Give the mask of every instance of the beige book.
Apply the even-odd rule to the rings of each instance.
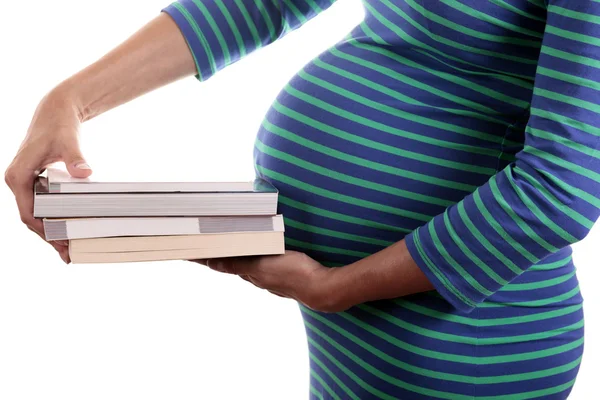
[[[242,256],[283,254],[285,251],[284,232],[254,232],[252,233],[212,234],[198,235],[134,237],[79,239],[71,240],[69,248],[72,263],[108,263],[150,261],[171,260],[185,260]]]

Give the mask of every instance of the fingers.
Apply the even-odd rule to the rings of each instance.
[[[14,193],[20,216],[22,222],[44,239],[43,221],[33,218],[33,207],[34,203],[33,184],[38,174],[34,168],[20,168],[15,166],[8,169],[5,175],[5,179],[7,184]]]
[[[264,257],[254,256],[248,256],[244,257],[237,257],[214,259],[208,260],[208,266],[213,269],[226,273],[240,275],[256,275],[260,270]]]
[[[267,290],[271,293],[279,297],[286,298],[290,299],[291,297],[279,292],[274,291],[270,290]]]
[[[62,151],[62,158],[70,175],[76,178],[88,178],[92,173],[92,169],[85,160],[79,146],[79,143],[76,136],[62,144],[64,147]]]
[[[55,242],[47,242],[51,245],[56,249],[60,256],[63,261],[67,264],[71,262],[69,254],[68,246],[61,245]]]
[[[21,152],[5,173],[5,181],[14,194],[21,220],[29,229],[45,240],[43,220],[34,218],[34,182],[46,165],[45,157],[25,150]],[[66,263],[70,263],[70,259],[68,251],[68,241],[61,241],[59,242],[48,242],[59,254],[62,260]],[[36,161],[41,163],[36,165]]]
[[[239,275],[240,278],[246,281],[251,283],[255,286],[262,289],[265,289],[260,283],[248,275]],[[267,289],[267,291],[279,297],[286,298],[291,298],[291,297],[284,294],[284,293],[273,290],[271,290]]]

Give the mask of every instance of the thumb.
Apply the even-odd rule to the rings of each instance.
[[[72,177],[79,178],[85,178],[89,177],[92,173],[92,169],[86,161],[82,154],[77,142],[68,145],[64,151],[62,157],[66,167],[69,173]]]

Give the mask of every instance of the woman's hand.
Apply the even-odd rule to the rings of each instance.
[[[61,83],[42,100],[35,113],[26,137],[5,174],[5,180],[15,195],[22,222],[44,239],[43,222],[33,218],[33,184],[36,177],[49,164],[59,161],[64,161],[70,174],[81,179],[92,174],[79,149],[78,134],[81,123],[153,90],[195,73],[196,69],[193,57],[178,27],[168,15],[161,13],[120,45],[97,61]],[[65,262],[69,262],[67,243],[52,241],[51,245],[58,251]]]
[[[33,217],[33,185],[36,178],[48,165],[62,160],[73,177],[82,178],[88,177],[92,172],[81,153],[78,138],[80,123],[79,113],[74,105],[57,92],[52,92],[41,101],[35,112],[26,136],[12,162],[5,173],[5,180],[15,196],[21,219],[29,229],[37,233],[40,237],[45,238],[42,221]],[[69,263],[68,242],[58,241],[49,242],[59,253],[64,262]]]
[[[283,255],[247,257],[238,257],[202,260],[195,261],[217,271],[237,275],[259,287],[279,296],[294,299],[315,311],[328,312],[334,312],[343,311],[336,306],[335,294],[329,289],[335,274],[335,268],[327,268],[303,253],[291,251],[286,251]]]

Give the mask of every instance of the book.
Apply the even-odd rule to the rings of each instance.
[[[48,168],[46,175],[38,177],[35,184],[34,203],[34,217],[39,218],[113,217],[194,216],[239,216],[276,215],[278,191],[271,183],[259,178],[245,182],[119,182],[72,178],[66,172],[52,168]]]
[[[75,178],[63,169],[49,167],[45,173],[47,180],[47,192],[51,194],[58,193],[171,193],[226,192],[233,192],[240,193],[246,192],[267,191],[275,189],[264,180],[258,179],[253,181],[237,182],[218,182],[154,181],[144,181],[147,177],[135,175],[124,177],[122,181],[118,181],[112,176],[104,176],[100,174],[93,174],[101,177],[97,180],[93,178]],[[132,180],[133,176],[137,180]]]
[[[187,260],[229,257],[283,254],[285,252],[284,233],[280,231],[274,232],[256,232],[216,234],[169,236],[129,237],[79,239],[70,240],[69,252],[72,263],[108,263],[154,261],[169,260]]]
[[[90,218],[68,219],[43,219],[46,241],[59,240],[129,236],[162,236],[254,232],[284,232],[284,221],[281,215],[273,216],[205,217],[150,217]]]

